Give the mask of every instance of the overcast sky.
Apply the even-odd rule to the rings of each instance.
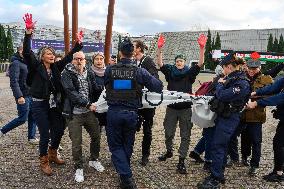
[[[150,34],[154,34],[158,32],[173,31],[201,30],[212,29],[223,29],[227,30],[234,29],[251,29],[274,28],[280,28],[284,27],[284,0],[116,0],[114,18],[113,30],[120,32],[130,33],[131,35]],[[0,0],[0,23],[15,22],[22,22],[22,18],[24,13],[28,12],[32,13],[38,24],[50,24],[63,27],[63,19],[62,0]],[[91,29],[105,29],[108,4],[108,0],[79,0],[79,27]],[[72,0],[69,0],[69,4],[70,26],[71,24],[71,6]]]

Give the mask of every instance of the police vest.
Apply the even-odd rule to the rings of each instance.
[[[118,64],[111,66],[110,73],[110,81],[106,86],[106,100],[109,101],[120,101],[127,102],[135,100],[141,100],[142,96],[142,85],[140,85],[137,81],[137,77],[138,67],[134,65],[128,64],[124,64],[118,63]]]
[[[247,101],[249,100],[250,94],[248,94],[245,98],[230,102],[224,102],[216,98],[216,96],[209,102],[210,106],[210,110],[214,112],[218,115],[226,118],[230,117],[232,113],[242,112]],[[237,80],[247,80],[249,83],[249,79],[246,77],[232,77],[224,83],[225,88],[231,84],[231,82],[233,82]]]

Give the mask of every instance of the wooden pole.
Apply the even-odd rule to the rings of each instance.
[[[68,6],[68,0],[63,0],[63,7],[64,23],[64,37],[65,51],[65,55],[67,55],[70,50],[70,43],[69,28],[69,21]]]
[[[78,31],[78,0],[72,0],[72,46],[74,47],[76,40],[76,35]]]
[[[110,54],[111,43],[112,35],[113,18],[114,12],[114,8],[115,0],[109,0],[108,10],[107,23],[106,28],[105,43],[104,50],[105,60],[105,64],[109,64]]]

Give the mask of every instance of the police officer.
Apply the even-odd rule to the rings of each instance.
[[[265,95],[273,95],[273,96],[248,103],[248,107],[251,108],[271,106],[276,106],[276,110],[273,112],[273,116],[275,119],[279,119],[275,135],[273,139],[274,162],[274,168],[272,172],[264,176],[263,175],[263,179],[269,182],[284,182],[284,146],[284,138],[283,140],[284,132],[284,100],[283,102],[284,96],[284,77],[282,77],[274,82],[272,85],[269,85],[260,89],[259,89],[252,93],[252,96],[256,95],[260,96]]]
[[[225,183],[224,173],[226,158],[228,144],[232,135],[237,127],[240,121],[240,113],[243,108],[248,100],[250,95],[250,85],[246,78],[244,72],[239,71],[239,66],[234,54],[228,54],[220,64],[222,65],[224,71],[223,71],[226,77],[219,79],[219,83],[216,88],[216,92],[215,97],[211,104],[211,110],[217,112],[217,117],[215,121],[216,127],[215,133],[213,137],[211,152],[212,157],[211,174],[209,177],[205,178],[203,182],[198,184],[198,188],[204,189],[219,188],[221,183]]]
[[[136,185],[132,176],[132,172],[130,166],[130,159],[132,155],[138,116],[137,114],[138,108],[142,107],[141,99],[142,97],[142,89],[144,86],[149,89],[149,91],[161,93],[163,86],[161,81],[150,75],[149,72],[142,68],[138,68],[131,59],[133,55],[134,46],[130,40],[126,37],[119,47],[120,60],[117,64],[107,67],[105,74],[106,98],[109,107],[107,114],[107,124],[106,131],[109,148],[112,155],[112,161],[120,177],[120,188],[136,188]]]

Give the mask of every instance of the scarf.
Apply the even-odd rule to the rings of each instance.
[[[93,64],[92,67],[91,67],[93,71],[94,71],[97,76],[102,77],[103,77],[106,69],[106,67],[102,68],[95,67]]]

